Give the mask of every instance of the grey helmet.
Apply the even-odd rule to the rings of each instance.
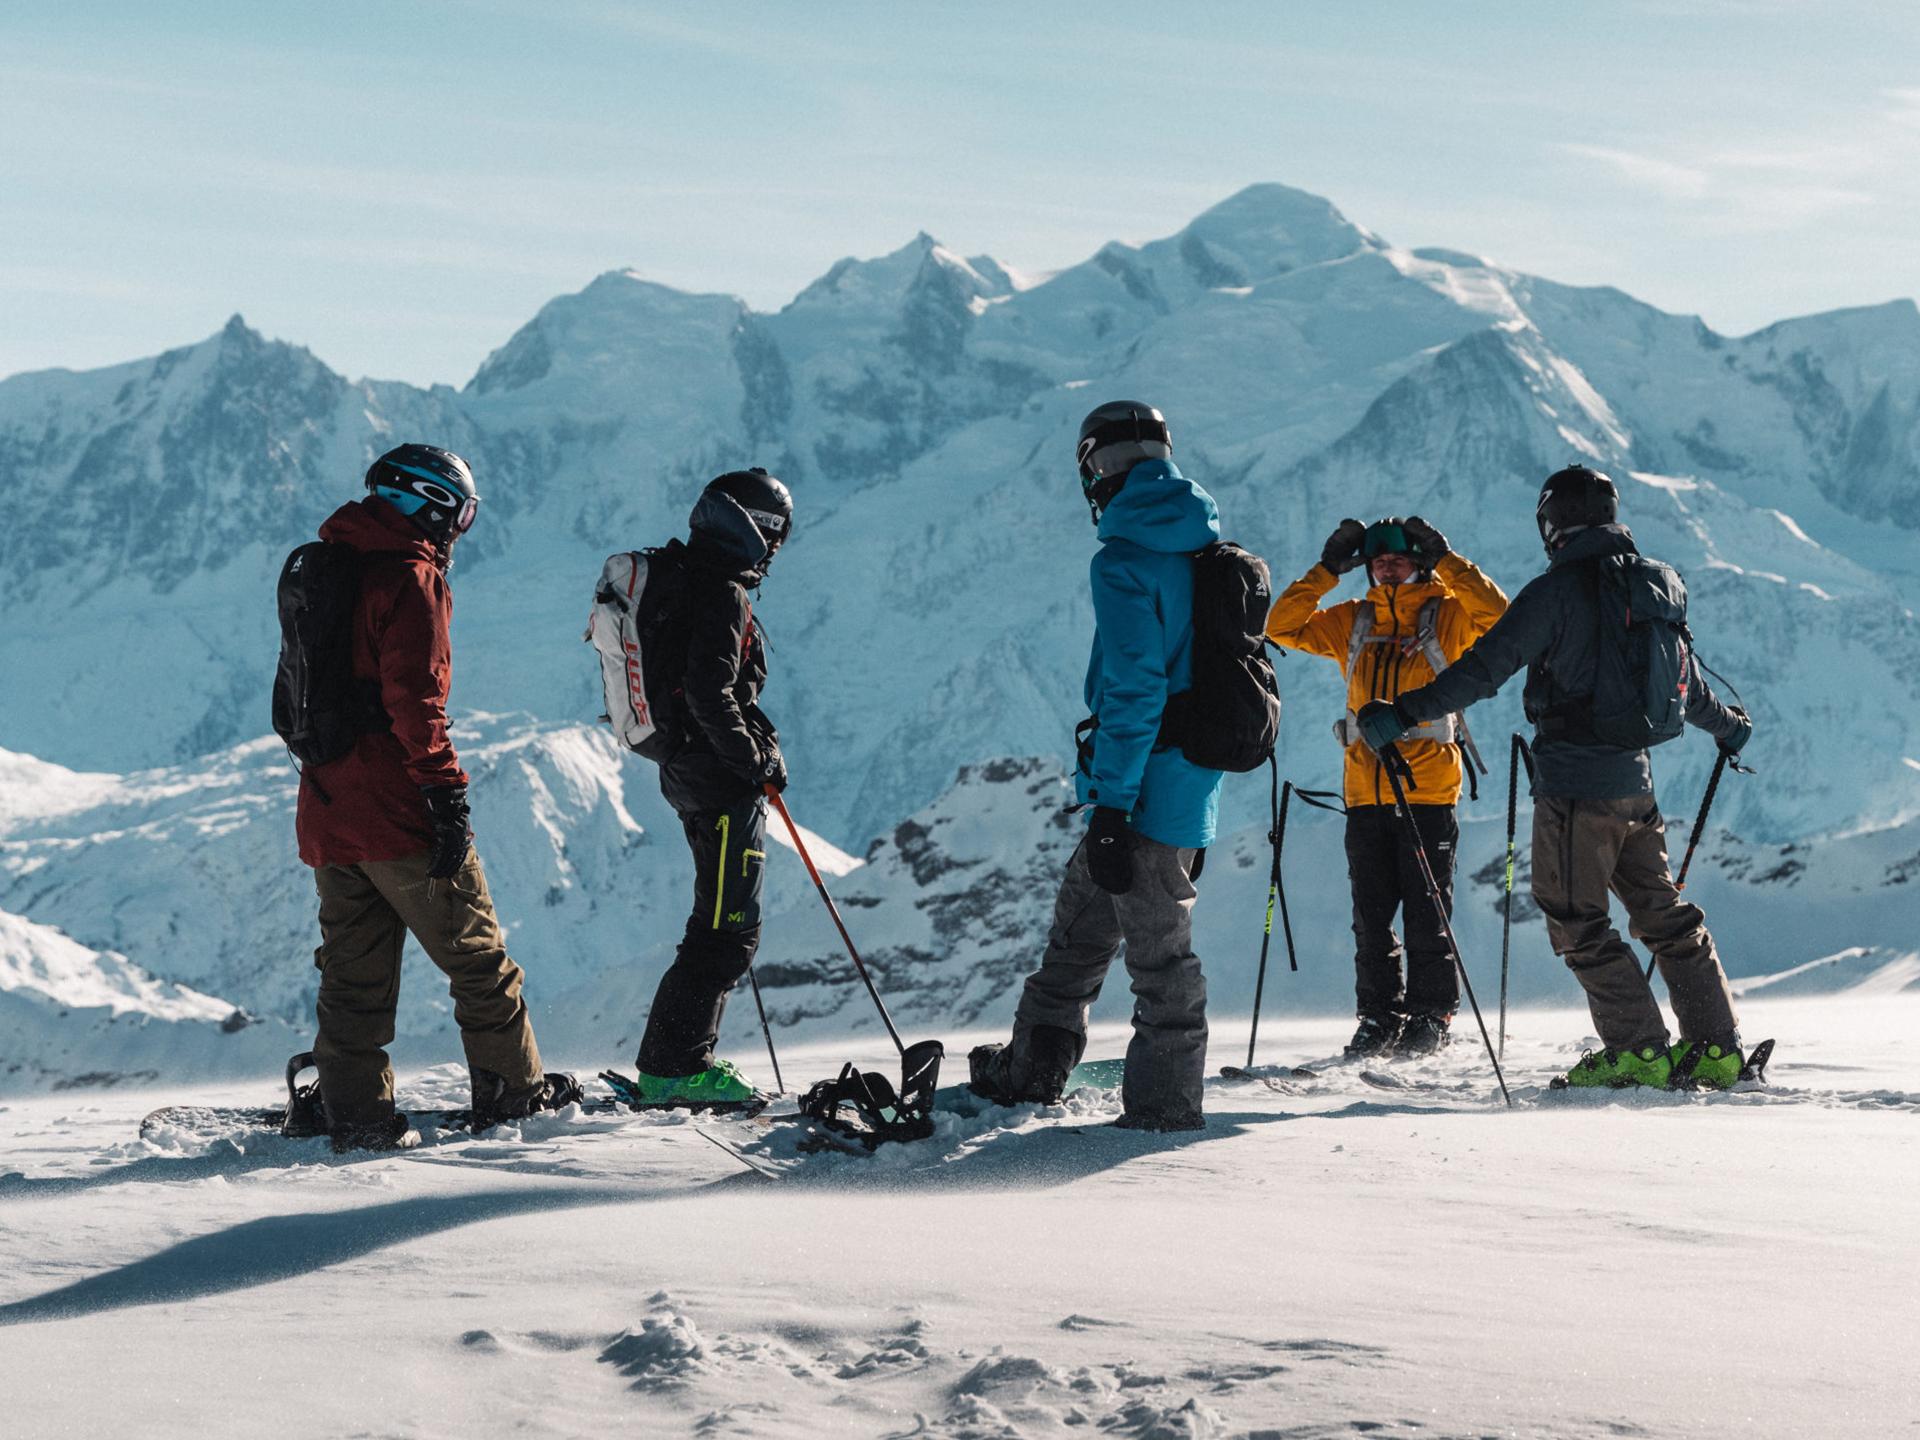
[[[1618,489],[1608,475],[1583,465],[1572,465],[1555,472],[1544,482],[1536,508],[1536,521],[1545,548],[1549,556],[1574,533],[1592,526],[1612,524],[1618,518]]]
[[[1099,405],[1082,420],[1075,454],[1082,486],[1095,522],[1121,488],[1128,470],[1144,460],[1170,460],[1172,453],[1170,430],[1162,413],[1153,406],[1133,401],[1116,401]]]

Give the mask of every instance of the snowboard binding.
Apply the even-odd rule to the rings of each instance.
[[[835,1079],[815,1083],[799,1101],[799,1113],[834,1133],[853,1140],[870,1151],[887,1142],[907,1142],[926,1138],[933,1133],[932,1110],[944,1048],[941,1042],[929,1039],[904,1048],[902,1055],[903,1078],[898,1092],[881,1072],[861,1072],[849,1061]]]
[[[286,1067],[287,1107],[280,1121],[280,1132],[284,1137],[301,1139],[328,1135],[331,1128],[321,1095],[315,1056],[310,1052],[303,1052],[290,1057]],[[315,1070],[315,1079],[303,1084],[298,1083],[300,1074],[309,1069]]]

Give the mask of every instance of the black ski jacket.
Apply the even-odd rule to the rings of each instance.
[[[732,528],[695,529],[688,543],[673,541],[663,550],[677,565],[684,585],[687,656],[681,700],[687,724],[680,745],[660,768],[662,795],[682,814],[732,809],[759,791],[761,763],[777,742],[777,731],[757,703],[767,677],[767,649],[747,591],[760,582],[766,547],[749,522],[741,535]]]
[[[1397,707],[1412,723],[1425,723],[1492,696],[1524,665],[1528,670],[1523,699],[1528,720],[1538,728],[1544,715],[1591,699],[1594,689],[1598,617],[1595,569],[1580,562],[1609,554],[1639,554],[1626,526],[1608,525],[1582,530],[1551,557],[1548,570],[1524,586],[1500,619],[1433,682],[1398,695]],[[1535,740],[1536,775],[1532,790],[1534,796],[1585,799],[1627,798],[1654,793],[1648,751],[1581,743],[1562,738]],[[1685,719],[1718,739],[1736,733],[1741,723],[1714,694],[1691,654]]]

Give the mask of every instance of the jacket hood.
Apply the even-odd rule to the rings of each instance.
[[[438,564],[437,547],[396,508],[378,497],[372,495],[342,506],[320,526],[319,535],[322,540],[345,544],[362,553],[393,553]]]
[[[771,552],[758,528],[741,505],[723,492],[709,488],[703,491],[690,516],[689,550],[697,558],[729,573],[757,575],[762,573]]]
[[[1566,545],[1551,554],[1549,568],[1609,554],[1638,554],[1637,548],[1627,527],[1617,524],[1590,527],[1575,533]]]
[[[1155,552],[1175,553],[1193,552],[1220,538],[1218,510],[1212,496],[1180,472],[1170,461],[1151,460],[1139,463],[1130,470],[1121,489],[1102,512],[1097,531],[1100,541],[1123,539]]]

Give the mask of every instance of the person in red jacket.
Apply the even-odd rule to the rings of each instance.
[[[393,1102],[393,1074],[385,1047],[393,1040],[403,944],[409,931],[448,979],[472,1081],[474,1129],[579,1100],[581,1090],[569,1075],[544,1075],[522,991],[523,973],[507,952],[469,826],[467,779],[448,733],[451,593],[446,576],[454,543],[473,523],[479,499],[470,469],[462,458],[438,447],[408,443],[378,458],[366,473],[367,497],[339,508],[319,529],[322,541],[358,552],[359,588],[352,619],[352,669],[363,710],[350,750],[326,763],[302,768],[297,811],[299,857],[315,871],[321,933],[315,1057],[323,1115],[289,1115],[289,1131],[327,1128],[337,1148],[403,1148],[419,1140]]]

